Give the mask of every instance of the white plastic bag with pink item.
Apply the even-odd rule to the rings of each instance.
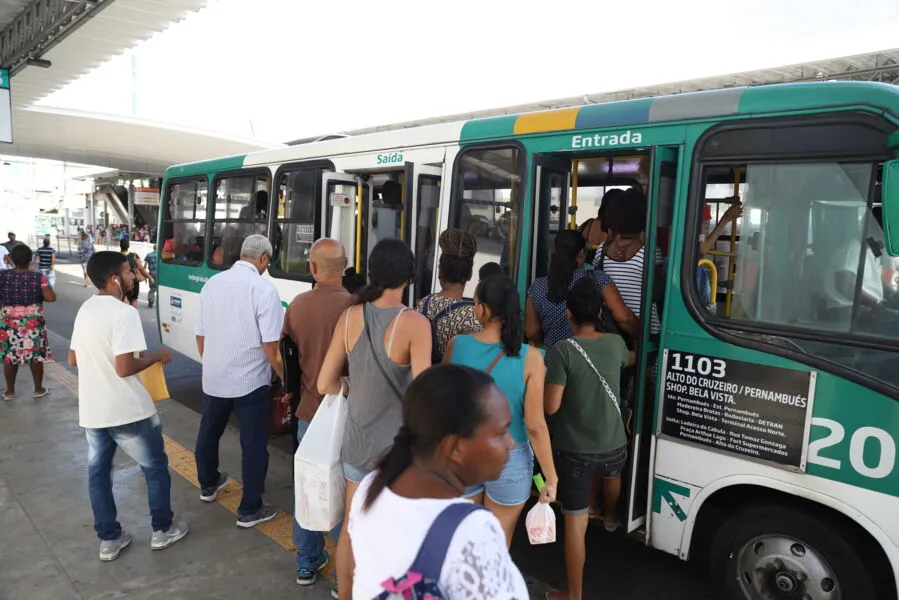
[[[538,502],[526,515],[526,527],[530,544],[534,545],[552,543],[556,541],[556,516],[549,503]]]

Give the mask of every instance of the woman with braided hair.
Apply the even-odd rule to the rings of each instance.
[[[477,242],[475,237],[467,231],[451,227],[440,234],[438,242],[441,252],[438,264],[438,279],[442,290],[422,298],[416,306],[416,310],[428,318],[434,332],[432,344],[432,362],[436,364],[441,361],[444,352],[450,340],[458,335],[481,331],[482,328],[475,315],[473,302],[463,299],[464,290],[473,273],[474,258],[477,251]]]

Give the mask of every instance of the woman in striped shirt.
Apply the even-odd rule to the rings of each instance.
[[[645,260],[645,226],[646,204],[645,197],[635,189],[631,188],[620,195],[618,200],[610,209],[605,222],[609,230],[609,239],[598,247],[593,263],[594,268],[605,272],[617,286],[624,304],[637,316],[642,315],[643,292],[643,276]],[[653,335],[661,330],[657,306],[653,304],[651,316],[650,331]],[[664,261],[657,248],[654,263],[659,264]]]

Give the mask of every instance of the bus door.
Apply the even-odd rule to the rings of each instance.
[[[415,277],[407,292],[412,305],[432,291],[439,225],[438,214],[442,174],[442,167],[406,162],[405,167],[404,180],[402,237],[414,251],[415,259]]]
[[[652,154],[648,193],[645,251],[646,259],[644,269],[642,314],[638,315],[642,328],[636,349],[637,357],[636,399],[630,428],[629,465],[625,493],[627,500],[627,533],[632,532],[645,525],[649,497],[651,445],[657,396],[661,338],[664,328],[653,323],[652,310],[655,303],[659,318],[664,318],[663,309],[664,275],[666,271],[666,265],[650,258],[659,256],[660,231],[666,231],[671,227],[679,151],[678,147],[655,147]]]
[[[567,227],[567,216],[571,175],[571,160],[555,156],[543,154],[534,156],[536,171],[535,177],[537,197],[535,204],[534,226],[529,285],[533,280],[547,274],[549,258],[553,250],[556,235]]]
[[[324,213],[324,221],[321,228],[322,236],[337,239],[343,244],[346,251],[348,267],[354,268],[357,273],[362,273],[364,262],[362,234],[364,230],[363,218],[364,214],[363,208],[366,191],[371,197],[371,191],[361,178],[346,173],[324,172],[322,176],[322,201],[325,207]]]

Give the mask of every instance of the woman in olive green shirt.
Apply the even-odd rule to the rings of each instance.
[[[565,521],[565,560],[569,592],[552,592],[547,596],[553,600],[580,599],[583,593],[583,569],[585,558],[585,537],[588,524],[592,484],[595,476],[601,477],[605,527],[612,532],[620,525],[616,512],[621,489],[621,473],[627,461],[627,441],[619,404],[621,368],[633,362],[634,356],[619,335],[598,333],[595,327],[603,306],[601,293],[592,278],[583,278],[572,287],[567,296],[567,314],[574,336],[555,345],[550,354],[544,391],[545,412],[555,415],[551,426],[555,462],[559,479],[558,495]]]

